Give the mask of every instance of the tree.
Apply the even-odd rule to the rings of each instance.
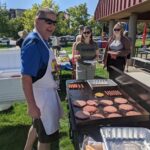
[[[18,18],[13,18],[10,20],[9,20],[8,24],[9,26],[8,31],[9,29],[8,35],[9,33],[9,37],[12,37],[16,39],[18,38],[18,32],[23,30],[24,29],[23,25],[22,21],[23,22],[21,17],[16,17]]]
[[[102,33],[103,28],[103,24],[95,20],[94,21],[94,16],[93,16],[89,19],[88,24],[90,26],[91,26],[93,33],[93,35],[100,36]]]
[[[32,8],[25,11],[22,18],[23,22],[24,29],[26,29],[28,31],[32,31],[34,27],[34,22],[35,16],[37,12],[40,7],[38,4],[33,4]]]
[[[43,0],[41,6],[43,8],[47,7],[50,8],[54,9],[57,13],[59,8],[58,6],[59,5],[57,5],[52,1],[54,0]]]
[[[0,8],[0,36],[7,36],[8,30],[8,24],[9,18],[9,14],[7,10],[3,9]]]
[[[69,20],[66,20],[64,16],[65,15],[64,12],[60,12],[62,13],[59,13],[57,20],[58,24],[57,22],[56,30],[54,34],[59,36],[62,35],[66,35],[70,33],[69,30],[70,32],[69,27]]]
[[[80,4],[80,5],[73,7],[69,7],[71,8],[67,9],[67,12],[69,15],[70,16],[69,21],[70,32],[72,32],[72,34],[76,34],[78,33],[77,29],[78,30],[79,25],[87,25],[89,14],[87,12],[87,7],[85,2],[84,4]]]
[[[37,4],[33,4],[32,8],[27,10],[27,11],[24,12],[23,19],[23,23],[24,29],[26,29],[28,31],[32,31],[34,27],[34,20],[37,12],[39,8],[44,8],[48,7],[46,8],[51,8],[55,10],[57,11],[55,12],[57,12],[59,8],[58,7],[58,6],[54,4],[53,0],[43,0],[41,5]]]

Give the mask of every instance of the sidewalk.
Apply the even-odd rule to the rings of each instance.
[[[1,47],[0,52],[13,51],[19,50],[21,49],[17,46],[13,47],[7,48],[2,48]]]
[[[126,71],[124,72],[133,78],[137,80],[142,83],[148,87],[150,87],[150,73],[149,73],[138,68],[132,67],[134,66],[129,66],[128,68],[128,72]]]

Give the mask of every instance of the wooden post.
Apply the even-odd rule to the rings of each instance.
[[[129,36],[132,40],[132,46],[131,57],[134,57],[135,55],[135,45],[136,39],[137,25],[137,14],[131,14],[130,18],[129,19]]]
[[[115,20],[110,20],[109,23],[109,38],[113,33],[113,28],[115,24]]]

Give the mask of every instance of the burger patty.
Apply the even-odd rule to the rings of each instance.
[[[121,117],[122,117],[122,115],[117,113],[111,113],[113,114],[109,114],[108,117],[108,118]]]
[[[117,112],[117,108],[113,106],[107,106],[103,108],[103,111],[109,113],[113,113]]]
[[[87,105],[94,106],[98,106],[98,104],[97,100],[87,100],[86,104],[87,102]]]
[[[142,115],[141,112],[131,111],[130,111],[126,113],[126,116],[131,116]]]
[[[93,106],[84,106],[83,109],[83,111],[86,111],[90,113],[95,113],[97,111],[97,107]]]
[[[113,105],[113,102],[110,100],[100,100],[100,102],[99,103],[105,106],[109,106]]]
[[[115,97],[114,102],[120,104],[124,104],[128,102],[128,100],[124,98],[123,98],[119,97],[121,98],[116,98]]]
[[[104,95],[104,93],[98,92],[94,94],[96,95],[94,96],[99,97],[103,97]]]
[[[99,113],[98,113],[91,115],[91,119],[100,119],[105,117],[101,114]]]
[[[73,105],[79,107],[84,107],[86,105],[86,101],[84,100],[75,100],[74,102],[73,100]]]
[[[128,104],[122,104],[120,105],[119,106],[119,110],[130,111],[134,109],[132,105]]]
[[[75,117],[79,119],[88,119],[90,117],[90,113],[85,111],[78,111],[75,113]]]

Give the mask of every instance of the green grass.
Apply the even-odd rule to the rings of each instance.
[[[72,43],[68,43],[68,46],[66,47],[62,47],[62,50],[67,50],[65,51],[69,54],[72,54]]]
[[[28,130],[31,124],[31,120],[27,113],[26,114],[27,106],[25,102],[19,102],[21,103],[17,103],[13,104],[13,107],[7,112],[1,112],[0,115],[0,150],[23,150],[27,136]],[[62,75],[61,90],[59,93],[62,103],[65,113],[65,115],[63,119],[61,120],[60,125],[60,150],[74,150],[73,146],[69,137],[69,127],[68,118],[67,101],[64,99],[66,98],[65,83],[66,80],[71,79],[71,71],[62,71]],[[108,77],[106,70],[104,70],[102,65],[98,64],[97,65],[96,76],[101,77]],[[71,46],[69,46],[62,49],[68,50],[66,51],[69,53],[71,53]],[[52,150],[56,150],[55,148]]]
[[[142,39],[138,39],[137,38],[136,43],[135,45],[139,47],[143,46],[142,45]],[[150,39],[147,39],[145,44],[148,45],[150,45]]]
[[[0,49],[7,48],[9,47],[6,45],[1,45],[0,43]]]

